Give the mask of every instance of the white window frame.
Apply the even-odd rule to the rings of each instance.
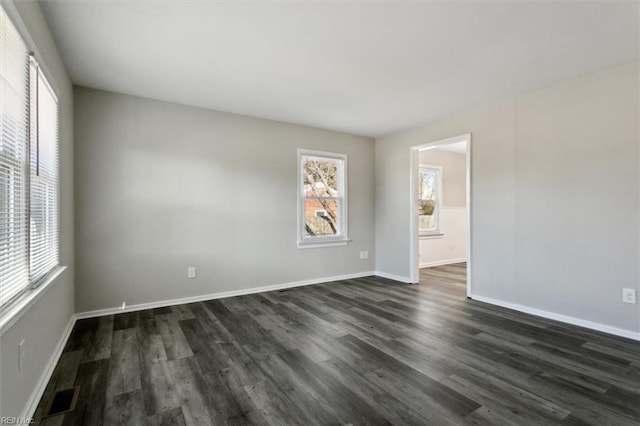
[[[297,223],[297,244],[298,248],[311,248],[337,246],[341,246],[345,245],[349,242],[348,235],[348,223],[347,178],[348,174],[347,169],[347,154],[336,153],[304,149],[298,149],[297,156],[298,167],[297,174],[297,212],[298,216]],[[329,236],[312,236],[306,235],[305,228],[306,222],[304,204],[307,198],[304,193],[304,177],[303,175],[304,167],[302,163],[304,157],[315,157],[320,160],[338,160],[338,168],[337,197],[327,198],[338,201],[338,219],[337,234]]]
[[[27,247],[27,266],[29,278],[22,291],[7,301],[0,309],[0,337],[17,321],[39,300],[67,267],[60,265],[60,236],[59,232],[60,220],[60,194],[59,190],[60,180],[59,167],[60,161],[58,156],[58,167],[57,180],[58,190],[55,194],[56,211],[58,232],[56,242],[57,261],[55,266],[37,280],[32,280],[30,276],[31,272],[30,263],[31,253]],[[31,51],[30,56],[35,59],[42,78],[56,99],[57,121],[59,126],[61,113],[59,91],[51,74],[43,64],[42,58],[13,4],[9,2],[2,2],[1,6],[9,21],[16,29],[26,46]],[[31,235],[31,214],[29,205],[31,200],[30,183],[31,179],[30,172],[31,157],[27,154],[26,165],[27,209],[27,224],[26,231],[28,240]],[[26,142],[30,146],[32,134],[29,129]],[[30,108],[32,93],[31,83],[28,83],[29,88]],[[57,136],[58,151],[61,143],[59,129]],[[30,148],[28,145],[27,153]]]
[[[435,200],[434,218],[435,228],[429,230],[419,229],[419,236],[430,236],[435,237],[443,235],[440,224],[440,216],[442,207],[443,191],[443,168],[440,166],[424,164],[419,164],[418,179],[420,179],[420,172],[423,170],[435,171],[437,176],[436,190],[437,192]],[[417,200],[419,204],[421,200],[420,198],[420,194],[418,194]]]
[[[30,113],[31,126],[35,126],[35,132],[31,132],[29,139],[29,173],[30,173],[28,190],[29,206],[29,277],[32,288],[36,288],[46,281],[60,266],[60,199],[59,195],[60,181],[60,162],[59,158],[60,144],[60,102],[59,97],[33,54],[30,57],[30,71],[31,79],[35,79],[35,86],[30,85],[30,97],[31,115]],[[52,100],[55,104],[55,146],[53,157],[42,162],[44,166],[54,167],[48,174],[42,170],[41,159],[43,156],[37,154],[34,159],[34,151],[39,151],[41,124],[45,124],[40,115],[40,93],[46,91]],[[47,197],[39,200],[48,206],[42,211],[47,217],[41,225],[46,229],[44,242],[41,241],[40,249],[47,255],[34,255],[34,227],[35,227],[33,206],[36,199],[34,188],[36,184],[44,185]],[[46,262],[47,268],[36,268],[37,262]]]

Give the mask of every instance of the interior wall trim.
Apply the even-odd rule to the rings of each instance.
[[[73,314],[70,318],[59,340],[53,353],[49,359],[38,381],[25,405],[22,416],[20,417],[31,419],[34,415],[40,401],[43,395],[47,385],[63,352],[65,346],[70,336],[77,319],[77,315]]]
[[[439,266],[466,262],[467,258],[456,258],[452,259],[448,259],[437,261],[428,262],[422,263],[418,266],[421,268]]]
[[[273,285],[256,287],[245,289],[221,292],[212,293],[195,296],[129,305],[124,308],[117,307],[88,311],[76,314],[78,319],[82,319],[143,310],[169,306],[231,297],[252,294],[260,293],[309,285],[359,278],[376,275],[375,271],[366,271],[357,273],[306,280]]]
[[[636,332],[586,320],[534,308],[523,305],[517,304],[496,299],[473,295],[469,297],[474,300],[491,304],[544,318],[582,327],[633,340],[640,341],[640,332]]]
[[[411,279],[408,277],[401,276],[387,273],[381,271],[378,271],[374,272],[374,275],[393,280],[398,281],[404,283],[411,283]]]
[[[108,315],[174,305],[209,300],[259,293],[308,285],[372,276],[376,274],[374,271],[363,272],[287,283],[275,285],[258,287],[233,291],[215,293],[191,297],[131,305],[123,309],[116,307],[73,314],[65,328],[52,355],[46,365],[24,408],[22,418],[33,418],[41,398],[60,358],[77,320]]]
[[[215,293],[191,297],[131,305],[124,309],[112,308],[77,313],[72,315],[63,332],[54,351],[45,367],[24,408],[22,418],[32,418],[49,381],[60,358],[76,322],[80,319],[89,318],[166,306],[252,294],[316,284],[365,277],[374,275],[406,283],[410,282],[409,278],[377,271],[375,272],[365,272],[293,282],[268,286],[256,287],[247,289]],[[634,340],[640,342],[640,332],[636,332],[564,315],[487,297],[471,295],[471,299],[548,319],[554,320]]]

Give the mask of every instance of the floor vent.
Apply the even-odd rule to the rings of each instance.
[[[44,418],[66,413],[74,410],[76,405],[79,389],[79,385],[78,387],[62,390],[55,393],[47,405],[47,408],[45,412]]]

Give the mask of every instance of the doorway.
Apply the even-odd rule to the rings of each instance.
[[[411,283],[418,283],[420,279],[420,268],[466,262],[466,286],[467,298],[471,295],[471,140],[471,134],[467,134],[411,147],[410,220],[410,241]]]

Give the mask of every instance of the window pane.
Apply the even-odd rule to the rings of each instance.
[[[439,201],[441,196],[440,192],[440,185],[441,173],[440,169],[422,166],[419,170],[418,191],[419,200],[418,201],[419,227],[420,231],[435,231],[439,230],[438,217]]]
[[[436,206],[436,202],[432,200],[420,200],[419,203],[419,214],[422,216],[434,216]]]
[[[424,231],[434,230],[437,228],[436,217],[436,201],[419,201],[419,230]]]
[[[305,225],[304,236],[306,237],[319,236],[336,235],[339,229],[338,206],[338,200],[330,200],[304,199],[304,206]]]
[[[438,198],[436,193],[437,189],[437,175],[435,171],[424,169],[420,169],[419,188],[419,199],[426,200],[434,200]]]
[[[10,198],[11,190],[10,168],[0,163],[0,260],[8,257],[10,243],[9,238],[4,236],[12,225],[11,221],[12,213]]]
[[[5,305],[29,286],[28,271],[28,191],[28,177],[27,148],[29,121],[29,84],[28,50],[3,8],[0,5],[0,227],[0,307]]]
[[[303,157],[304,171],[304,182],[305,196],[326,197],[334,197],[338,196],[338,160],[323,159],[319,159],[311,157]]]
[[[420,230],[423,231],[427,231],[434,230],[436,229],[435,224],[435,217],[433,216],[420,216],[419,219]]]
[[[31,119],[36,118],[31,127],[36,129],[33,135],[31,143],[30,227],[30,277],[32,282],[37,282],[59,264],[58,247],[58,109],[58,104],[55,95],[40,70],[32,63],[33,80],[36,84]]]
[[[298,170],[298,204],[299,208],[298,221],[298,243],[300,248],[306,246],[311,247],[316,244],[333,243],[337,242],[346,244],[347,238],[347,227],[345,211],[347,205],[346,192],[346,165],[347,159],[345,155],[311,151],[298,150],[300,163]]]

